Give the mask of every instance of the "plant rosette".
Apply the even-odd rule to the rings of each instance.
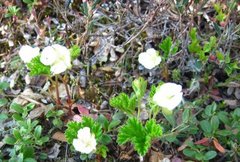
[[[62,73],[63,72],[66,70],[71,68],[71,58],[70,51],[65,47],[57,44],[53,44],[55,45],[45,47],[42,52],[41,55],[40,60],[43,64],[47,66],[51,66],[50,70],[53,75]]]
[[[96,149],[97,141],[96,143],[95,135],[90,132],[90,128],[89,127],[85,127],[83,128],[78,131],[77,138],[75,139],[73,139],[73,145],[76,151],[78,151],[85,154],[89,154],[95,151]]]
[[[173,110],[174,109],[181,103],[183,94],[182,91],[182,86],[174,83],[165,83],[158,87],[156,91],[156,92],[153,97],[153,102],[154,102],[159,106],[163,108],[161,109],[165,112],[163,113],[171,114]]]
[[[34,48],[28,45],[24,45],[20,48],[19,55],[21,59],[24,63],[28,63],[31,62],[32,59],[40,54],[40,49],[37,47]]]
[[[161,57],[159,56],[159,52],[152,48],[149,49],[145,52],[140,53],[138,59],[139,63],[145,67],[145,68],[150,70],[154,68],[155,67],[160,64],[161,60]]]

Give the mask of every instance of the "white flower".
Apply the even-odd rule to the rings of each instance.
[[[28,63],[35,57],[39,55],[39,53],[40,49],[38,47],[32,48],[32,47],[28,45],[23,45],[25,46],[22,46],[19,52],[19,55],[21,59],[22,59],[24,63]]]
[[[155,49],[151,48],[149,49],[145,52],[139,54],[139,58],[138,59],[139,63],[143,65],[146,68],[150,70],[151,69],[160,64],[161,60],[161,58],[158,54],[158,53]]]
[[[71,68],[71,60],[70,51],[65,47],[57,44],[53,44],[55,45],[49,46],[44,48],[41,55],[40,60],[44,65],[50,65],[51,67],[51,69],[50,69],[53,74],[59,74],[65,71],[66,69]]]
[[[174,83],[166,83],[162,85],[157,89],[157,90],[153,97],[153,101],[158,105],[163,108],[165,108],[171,111],[181,103],[182,99],[182,94],[183,96],[182,90],[182,86]]]
[[[96,145],[97,145],[96,141],[95,136],[94,134],[91,134],[90,129],[89,127],[85,127],[83,128],[78,131],[78,135],[77,136],[78,138],[73,140],[73,145],[75,149],[76,150],[82,153],[88,154],[96,150]]]
[[[57,55],[55,51],[51,46],[48,46],[44,48],[41,54],[40,61],[45,65],[52,65],[57,59]]]

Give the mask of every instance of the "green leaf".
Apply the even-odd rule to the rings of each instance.
[[[79,46],[75,45],[73,45],[70,49],[71,60],[75,60],[80,54],[81,50]]]
[[[12,118],[17,121],[23,121],[23,120],[22,116],[16,113],[12,115]]]
[[[51,66],[47,66],[43,64],[42,63],[40,60],[40,55],[37,56],[30,61],[32,62],[27,63],[27,66],[30,71],[30,75],[32,76],[43,75],[49,75],[51,74],[50,67]]]
[[[216,131],[218,129],[219,125],[219,120],[217,116],[213,116],[210,121],[211,125],[213,131]]]
[[[101,123],[101,125],[106,131],[108,128],[109,122],[105,116],[101,114],[100,114],[97,119],[97,121],[100,125]]]
[[[217,40],[216,37],[212,36],[210,38],[210,42],[208,42],[204,44],[203,50],[206,54],[206,52],[211,52],[209,51],[213,50],[213,48],[215,48]]]
[[[24,162],[37,162],[35,159],[31,158],[28,158],[24,159]]]
[[[24,111],[22,106],[16,103],[12,103],[10,106],[10,110],[11,109],[15,111],[20,114],[22,114]]]
[[[107,152],[109,151],[107,147],[104,145],[100,145],[97,149],[97,154],[99,154],[104,158],[108,157],[107,156]]]
[[[226,137],[232,135],[232,130],[218,130],[217,129],[216,134],[220,136],[225,136]]]
[[[103,134],[100,139],[99,141],[103,144],[105,145],[109,144],[112,140],[110,136],[105,134]]]
[[[85,127],[89,127],[91,129],[91,133],[92,133],[94,134],[96,139],[98,140],[102,135],[102,129],[101,125],[93,120],[92,118],[84,116],[82,119],[82,123],[80,124],[82,124],[82,128]]]
[[[145,78],[140,77],[139,78],[134,80],[132,83],[132,87],[134,91],[136,96],[137,96],[138,100],[140,100],[145,94],[147,86],[147,81],[143,79]]]
[[[205,120],[204,120],[200,122],[200,125],[202,129],[205,133],[210,134],[212,131],[212,127],[209,121]]]
[[[124,93],[120,93],[119,95],[110,99],[110,104],[111,106],[116,108],[120,110],[129,115],[133,115],[135,113],[136,103],[137,105],[136,97],[132,96],[134,97],[129,98],[129,96],[128,95]]]
[[[3,139],[4,143],[11,145],[14,145],[15,144],[17,140],[13,137],[8,136]]]
[[[67,130],[65,132],[65,136],[67,140],[68,143],[72,143],[73,139],[77,138],[77,134],[78,130],[82,128],[82,127],[81,123],[77,122],[68,122],[67,126]]]
[[[188,47],[189,51],[192,53],[199,53],[202,49],[201,45],[200,47],[200,42],[197,38],[197,30],[196,28],[192,28],[190,32],[191,43]]]
[[[19,130],[18,129],[14,129],[13,132],[13,136],[14,136],[16,140],[18,140],[22,139],[22,137]]]
[[[155,138],[161,136],[162,132],[162,130],[160,126],[156,124],[154,120],[150,120],[146,125],[144,128],[142,124],[137,118],[129,118],[126,123],[125,125],[124,125],[120,128],[117,140],[118,144],[120,144],[121,145],[127,143],[125,142],[130,142],[134,145],[134,149],[139,153],[137,154],[144,156],[147,152],[150,146],[151,146],[151,142],[152,138]],[[155,129],[156,132],[155,133],[153,129]]]
[[[54,123],[52,124],[58,128],[61,128],[63,125],[63,123],[61,119],[59,118],[54,118],[56,119],[53,119],[52,123]]]
[[[194,150],[187,148],[183,150],[184,155],[185,155],[189,157],[194,157],[197,152]]]
[[[9,83],[4,81],[2,82],[0,82],[0,88],[1,90],[5,90],[9,88]]]
[[[49,141],[49,137],[47,136],[42,137],[40,138],[41,144],[40,144],[41,146],[44,142],[45,143]]]
[[[182,121],[183,123],[187,123],[189,121],[190,115],[190,109],[185,109],[183,112],[182,117]]]
[[[118,126],[121,122],[121,120],[115,120],[113,119],[110,123],[108,127],[108,131],[112,131],[110,130]]]
[[[146,133],[143,126],[142,125],[136,118],[130,118],[126,123],[125,125],[124,125],[120,128],[117,140],[118,144],[120,144],[121,145],[126,143],[127,142],[132,142],[134,146],[134,149],[141,155],[145,155],[150,146],[150,137],[146,135]]]
[[[8,115],[7,114],[1,113],[0,116],[0,122],[5,121],[7,118],[8,120]]]
[[[24,162],[25,162],[25,158],[29,158],[29,160],[33,159],[34,160],[33,158],[35,157],[34,154],[34,148],[31,146],[26,146],[22,147],[22,152],[24,156]]]
[[[167,38],[163,40],[161,44],[160,43],[159,47],[164,53],[164,57],[166,60],[169,56],[171,51],[172,45],[172,41],[171,37],[167,37]]]
[[[5,106],[8,102],[9,101],[5,98],[1,98],[0,101],[0,107]]]
[[[42,127],[43,126],[39,125],[35,127],[34,132],[34,137],[38,139],[38,137],[39,139],[42,133]]]
[[[207,151],[209,152],[205,153],[204,160],[210,160],[217,156],[217,155],[216,151]]]
[[[162,128],[161,126],[157,124],[155,119],[151,119],[147,121],[145,126],[146,132],[151,138],[157,138],[161,136],[162,134]]]

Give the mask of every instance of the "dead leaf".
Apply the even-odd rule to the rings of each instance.
[[[208,138],[204,137],[204,138],[195,142],[195,144],[201,145],[208,146],[210,145],[210,141],[212,141]]]
[[[59,132],[55,132],[52,136],[51,138],[62,142],[67,142],[66,138],[65,137],[64,133],[57,131]]]
[[[194,139],[192,137],[188,137],[181,146],[177,149],[179,152],[183,150],[188,146],[187,143],[188,141],[192,141]]]
[[[164,160],[164,154],[162,152],[158,152],[151,150],[151,153],[149,159],[150,162],[158,162],[162,160],[163,158]]]
[[[214,146],[219,152],[224,153],[225,153],[225,150],[221,145],[215,137],[213,140],[213,144]]]
[[[38,107],[34,109],[28,114],[28,118],[33,119],[40,117],[45,111],[44,107]]]

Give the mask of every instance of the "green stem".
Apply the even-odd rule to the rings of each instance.
[[[55,76],[55,80],[56,94],[57,99],[56,104],[58,105],[62,104],[61,103],[59,95],[58,82],[58,75]]]
[[[138,113],[137,118],[139,119],[140,118],[141,108],[141,99],[138,99]]]

